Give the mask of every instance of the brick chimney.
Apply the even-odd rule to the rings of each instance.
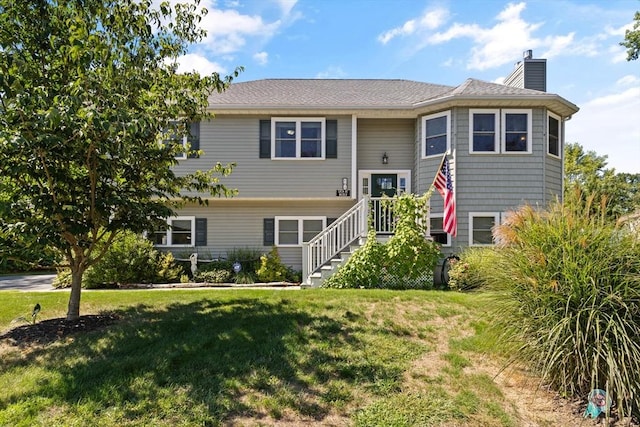
[[[527,50],[523,52],[523,60],[516,63],[514,71],[505,79],[504,84],[515,87],[530,89],[546,92],[546,59],[533,59],[533,50]]]

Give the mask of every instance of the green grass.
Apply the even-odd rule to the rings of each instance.
[[[473,367],[473,355],[486,350],[481,344],[487,296],[424,291],[226,290],[117,291],[84,291],[82,298],[82,314],[116,311],[123,320],[102,330],[74,336],[51,345],[28,349],[0,346],[0,425],[18,426],[94,426],[255,425],[279,423],[323,424],[324,420],[358,426],[466,425],[511,426],[517,419],[491,380],[468,371]],[[66,292],[27,293],[0,291],[3,309],[0,313],[0,332],[13,327],[12,320],[29,314],[35,302],[43,306],[39,320],[64,316],[68,296]],[[454,335],[439,338],[441,324],[458,323],[454,331],[467,331],[466,338]],[[430,356],[441,361],[443,368],[436,372],[422,360]],[[440,355],[434,354],[438,338],[452,344]]]

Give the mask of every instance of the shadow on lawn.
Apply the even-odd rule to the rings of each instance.
[[[353,363],[334,351],[341,346],[357,348],[361,345],[354,336],[357,319],[334,319],[301,311],[286,301],[266,302],[256,299],[240,298],[224,301],[203,299],[189,304],[175,303],[162,310],[142,305],[118,312],[123,321],[100,332],[76,336],[74,343],[42,351],[44,359],[45,368],[56,373],[57,380],[38,384],[33,394],[44,395],[72,407],[80,402],[97,416],[110,411],[121,411],[123,419],[133,420],[175,417],[176,423],[216,424],[235,417],[259,418],[267,414],[279,419],[283,409],[320,421],[328,414],[332,404],[326,381],[337,378],[348,383],[375,382],[386,368]]]

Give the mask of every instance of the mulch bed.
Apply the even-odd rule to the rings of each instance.
[[[87,332],[103,328],[116,322],[120,319],[118,315],[110,313],[111,314],[85,315],[73,320],[68,320],[65,318],[59,318],[40,321],[34,324],[22,325],[10,330],[4,334],[0,336],[0,340],[14,346],[26,346],[36,344],[48,344],[73,334],[81,332]]]

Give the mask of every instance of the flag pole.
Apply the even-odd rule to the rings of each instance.
[[[433,180],[431,186],[432,188],[435,184],[435,182],[440,171],[441,170],[447,155],[447,153],[445,152],[437,169]]]

